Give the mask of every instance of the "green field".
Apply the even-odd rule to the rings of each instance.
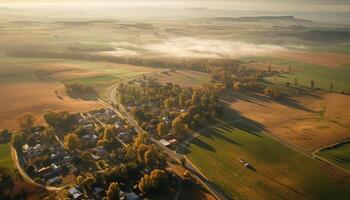
[[[328,67],[310,64],[294,61],[284,59],[280,59],[267,57],[256,57],[252,58],[242,58],[242,62],[251,59],[259,61],[267,61],[277,65],[287,66],[291,66],[293,71],[291,74],[283,74],[267,78],[266,80],[273,83],[284,84],[287,82],[294,84],[294,78],[298,78],[298,84],[301,86],[310,87],[310,81],[313,80],[315,81],[315,87],[318,88],[329,91],[330,84],[334,84],[334,91],[340,92],[345,91],[350,91],[350,79],[349,81],[350,73],[350,66],[345,66],[337,68]]]
[[[317,155],[322,157],[340,166],[341,167],[350,171],[350,142],[348,142],[343,144],[337,145],[333,147],[323,149],[318,152]]]
[[[288,148],[261,132],[260,128],[252,128],[251,122],[241,120],[224,125],[220,125],[212,128],[198,138],[190,145],[188,157],[213,181],[225,190],[232,194],[239,199],[323,199],[327,200],[332,199],[347,199],[350,194],[350,186],[341,185],[332,180],[331,176],[325,170],[321,168],[319,163],[307,157]],[[254,167],[256,171],[246,168],[240,163],[239,158],[248,162]]]
[[[6,143],[8,144],[0,144],[0,166],[9,167],[7,168],[11,168],[15,167],[13,165],[10,149],[10,143]]]

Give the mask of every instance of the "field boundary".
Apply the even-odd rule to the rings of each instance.
[[[317,153],[321,153],[322,155],[321,151],[325,149],[330,149],[334,148],[343,144],[349,143],[350,141],[350,139],[347,139],[340,141],[336,143],[322,147],[319,148],[312,152],[312,156],[316,159],[320,160],[327,163],[340,169],[348,173],[350,173],[350,171],[342,167],[327,159],[322,157],[322,156],[317,155]]]

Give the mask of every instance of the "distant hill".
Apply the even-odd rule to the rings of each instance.
[[[304,19],[295,18],[294,16],[255,16],[253,17],[224,17],[206,18],[207,19],[217,21],[235,22],[244,21],[250,21],[254,22],[255,20],[256,22],[263,21],[286,21],[305,22],[312,22],[312,21]]]

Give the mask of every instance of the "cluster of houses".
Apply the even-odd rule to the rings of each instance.
[[[38,132],[33,133],[35,141],[33,145],[25,144],[22,146],[21,159],[23,166],[28,167],[29,165],[33,168],[32,171],[36,177],[40,178],[41,182],[44,182],[48,185],[57,185],[61,183],[62,177],[66,176],[70,169],[74,167],[72,163],[72,158],[69,154],[59,142],[60,141],[53,142],[51,141],[49,142],[42,139],[42,133]]]
[[[87,197],[82,188],[77,186],[70,189],[69,189],[68,193],[68,197],[69,197],[74,200],[89,199],[103,199],[103,198],[105,195],[105,190],[102,188],[97,187],[93,188],[93,191],[89,197]],[[120,199],[121,200],[139,200],[141,199],[139,195],[134,192],[125,192],[121,190],[119,193]]]

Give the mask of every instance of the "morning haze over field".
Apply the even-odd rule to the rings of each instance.
[[[0,0],[0,199],[61,199],[141,200],[145,199],[204,200],[224,199],[255,200],[299,199],[316,200],[347,200],[350,195],[350,35],[350,3],[346,0],[223,0],[219,1],[199,0],[104,0]]]

